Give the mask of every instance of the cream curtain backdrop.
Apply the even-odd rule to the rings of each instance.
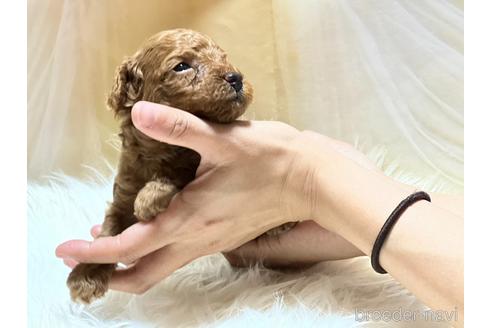
[[[462,1],[427,0],[377,0],[273,1],[253,0],[219,1],[203,0],[185,1],[69,0],[29,0],[28,10],[28,176],[35,179],[58,169],[75,176],[84,173],[83,164],[104,170],[104,159],[114,166],[117,155],[110,141],[118,127],[105,106],[105,95],[111,86],[114,69],[125,55],[132,54],[144,39],[160,30],[179,27],[193,28],[210,35],[225,49],[255,87],[255,100],[246,118],[283,120],[301,129],[310,129],[354,143],[367,150],[377,146],[385,148],[387,161],[398,163],[398,168],[428,178],[433,178],[453,190],[463,190],[463,10]]]
[[[54,249],[58,243],[73,237],[89,238],[88,229],[103,218],[105,201],[111,199],[111,175],[117,159],[117,124],[105,106],[105,96],[112,84],[114,70],[124,57],[133,53],[145,38],[161,30],[179,27],[196,29],[213,37],[226,51],[255,87],[255,100],[245,118],[282,120],[300,129],[309,129],[355,144],[372,158],[391,176],[431,191],[463,192],[463,2],[458,0],[190,0],[186,1],[144,0],[28,0],[28,179],[29,318],[31,327],[170,327],[206,325],[272,327],[326,326],[335,327],[359,326],[354,320],[353,309],[426,309],[412,295],[388,276],[374,275],[365,258],[320,264],[306,272],[285,274],[259,269],[238,272],[231,269],[219,255],[205,257],[185,267],[148,293],[139,297],[110,292],[106,300],[86,308],[70,304],[64,283],[69,271],[54,256]],[[446,323],[421,322],[376,324],[391,327],[444,327]]]

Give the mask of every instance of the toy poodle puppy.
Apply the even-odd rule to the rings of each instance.
[[[226,53],[210,38],[195,31],[184,29],[176,29],[161,32],[149,38],[134,55],[124,60],[117,70],[113,88],[108,97],[107,104],[121,123],[121,131],[122,149],[113,189],[113,200],[107,209],[100,237],[117,235],[134,223],[153,219],[157,214],[165,210],[172,197],[195,177],[195,173],[200,161],[200,155],[193,150],[160,142],[149,138],[134,127],[131,118],[131,109],[136,102],[143,100],[167,105],[187,111],[206,120],[219,123],[227,123],[233,121],[243,114],[252,100],[252,87],[243,77],[239,70],[229,63]],[[109,281],[116,267],[116,264],[101,264],[79,263],[70,274],[67,283],[73,300],[89,303],[96,298],[102,297],[107,290]]]

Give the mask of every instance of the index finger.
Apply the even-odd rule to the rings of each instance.
[[[130,263],[141,257],[154,251],[165,245],[167,241],[162,238],[155,238],[159,230],[154,221],[146,223],[137,223],[131,226],[118,235],[110,237],[100,237],[91,242],[82,240],[70,240],[58,246],[55,252],[57,257],[64,258],[69,258],[81,263],[115,263],[119,262],[126,263]]]

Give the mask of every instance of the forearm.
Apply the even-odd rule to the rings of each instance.
[[[451,212],[455,215],[462,217],[464,216],[464,200],[462,195],[453,195],[438,193],[429,193],[432,199],[432,203],[447,211]]]
[[[421,201],[408,208],[387,238],[380,255],[380,263],[393,277],[399,281],[430,307],[437,309],[453,310],[457,307],[462,315],[463,304],[463,241],[462,230],[463,218],[459,214],[462,207],[458,204],[450,207],[450,210],[443,209],[449,207],[450,198],[437,195],[435,204]],[[316,163],[316,221],[326,229],[336,232],[362,250],[366,255],[370,255],[375,240],[382,226],[394,208],[405,198],[417,189],[397,182],[374,170],[364,168],[339,156],[328,153],[310,152],[311,160]]]

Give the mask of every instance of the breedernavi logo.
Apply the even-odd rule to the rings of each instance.
[[[388,322],[392,321],[396,322],[405,321],[415,321],[419,320],[439,322],[458,321],[458,312],[456,307],[453,311],[437,310],[405,310],[400,307],[396,310],[360,310],[356,308],[354,313],[356,322],[375,321],[379,321]]]

